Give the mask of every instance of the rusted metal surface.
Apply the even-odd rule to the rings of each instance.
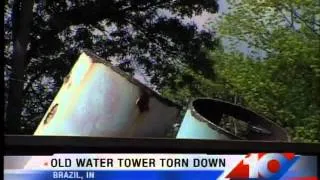
[[[228,140],[234,140],[238,139],[249,140],[276,141],[289,141],[289,138],[287,132],[279,126],[273,122],[261,116],[256,113],[245,108],[240,106],[215,99],[204,98],[200,98],[191,102],[189,108],[186,113],[176,138],[199,139],[205,139]],[[222,119],[225,115],[231,116],[236,119],[246,123],[248,127],[246,131],[245,138],[238,136],[230,131],[225,129],[220,126]]]
[[[81,55],[69,74],[65,79],[61,88],[35,132],[34,135],[55,135],[78,136],[127,137],[165,137],[165,132],[169,126],[176,122],[181,107],[162,97],[141,83],[112,65],[108,62],[98,57],[86,49]]]

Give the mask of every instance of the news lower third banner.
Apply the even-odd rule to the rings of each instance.
[[[168,179],[191,180],[238,179],[288,179],[297,180],[302,179],[317,180],[317,156],[305,156],[292,153],[252,153],[241,155],[218,155],[196,154],[55,154],[52,156],[4,156],[4,180],[15,180],[70,179],[86,179],[131,180],[135,179],[140,180],[164,180]]]

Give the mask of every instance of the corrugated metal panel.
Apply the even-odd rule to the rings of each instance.
[[[164,137],[166,131],[170,125],[176,122],[181,107],[162,97],[141,83],[117,68],[113,67],[110,63],[100,58],[86,50],[81,55],[69,74],[65,79],[65,81],[34,134],[35,135],[56,135],[79,136],[127,137]]]

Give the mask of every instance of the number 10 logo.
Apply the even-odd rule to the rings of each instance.
[[[240,179],[238,178],[245,179],[280,179],[292,166],[299,158],[299,156],[297,156],[292,153],[253,153],[247,155],[244,160],[241,161],[227,176],[227,178],[236,179]]]

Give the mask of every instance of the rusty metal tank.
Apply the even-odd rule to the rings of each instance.
[[[222,101],[217,99],[203,98],[192,100],[185,115],[177,135],[176,138],[180,139],[201,139],[224,140],[242,140],[273,141],[290,141],[286,131],[275,123],[250,110],[238,105]],[[229,126],[225,125],[229,123]]]
[[[111,64],[111,63],[98,57],[86,49],[80,56],[69,74],[65,79],[63,84],[33,135],[44,135],[83,136],[110,137],[164,137],[167,130],[172,124],[176,122],[180,111],[180,106],[164,98],[140,82]]]

